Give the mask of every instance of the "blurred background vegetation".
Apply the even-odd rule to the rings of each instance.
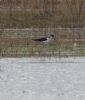
[[[84,27],[85,25],[85,0],[0,0],[0,28],[24,28],[37,27],[41,28],[50,27],[62,27],[66,28],[69,27],[73,28],[78,27]]]
[[[51,56],[85,56],[85,0],[0,0],[0,56],[24,56],[28,56],[32,55],[43,56],[47,55]],[[47,45],[43,45],[35,43],[32,40],[32,38],[37,38],[45,36],[49,36],[49,34],[53,34],[56,36],[55,37],[54,41],[53,41]]]

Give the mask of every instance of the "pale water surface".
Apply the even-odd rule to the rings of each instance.
[[[85,57],[81,57],[63,58],[53,58],[55,57],[47,58],[36,58],[30,57],[32,58],[4,58],[0,59],[0,100],[85,100]]]

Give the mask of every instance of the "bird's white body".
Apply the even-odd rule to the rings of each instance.
[[[52,37],[48,37],[46,41],[44,41],[42,42],[46,44],[50,43],[50,41],[54,38]]]

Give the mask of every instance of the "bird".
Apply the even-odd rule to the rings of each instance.
[[[40,43],[42,43],[47,44],[51,42],[54,38],[54,35],[50,35],[49,37],[43,37],[34,39],[32,40]]]

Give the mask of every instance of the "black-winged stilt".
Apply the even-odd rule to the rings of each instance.
[[[47,44],[51,42],[54,38],[54,35],[50,35],[49,37],[45,37],[34,39],[32,40],[40,43],[42,43]]]

